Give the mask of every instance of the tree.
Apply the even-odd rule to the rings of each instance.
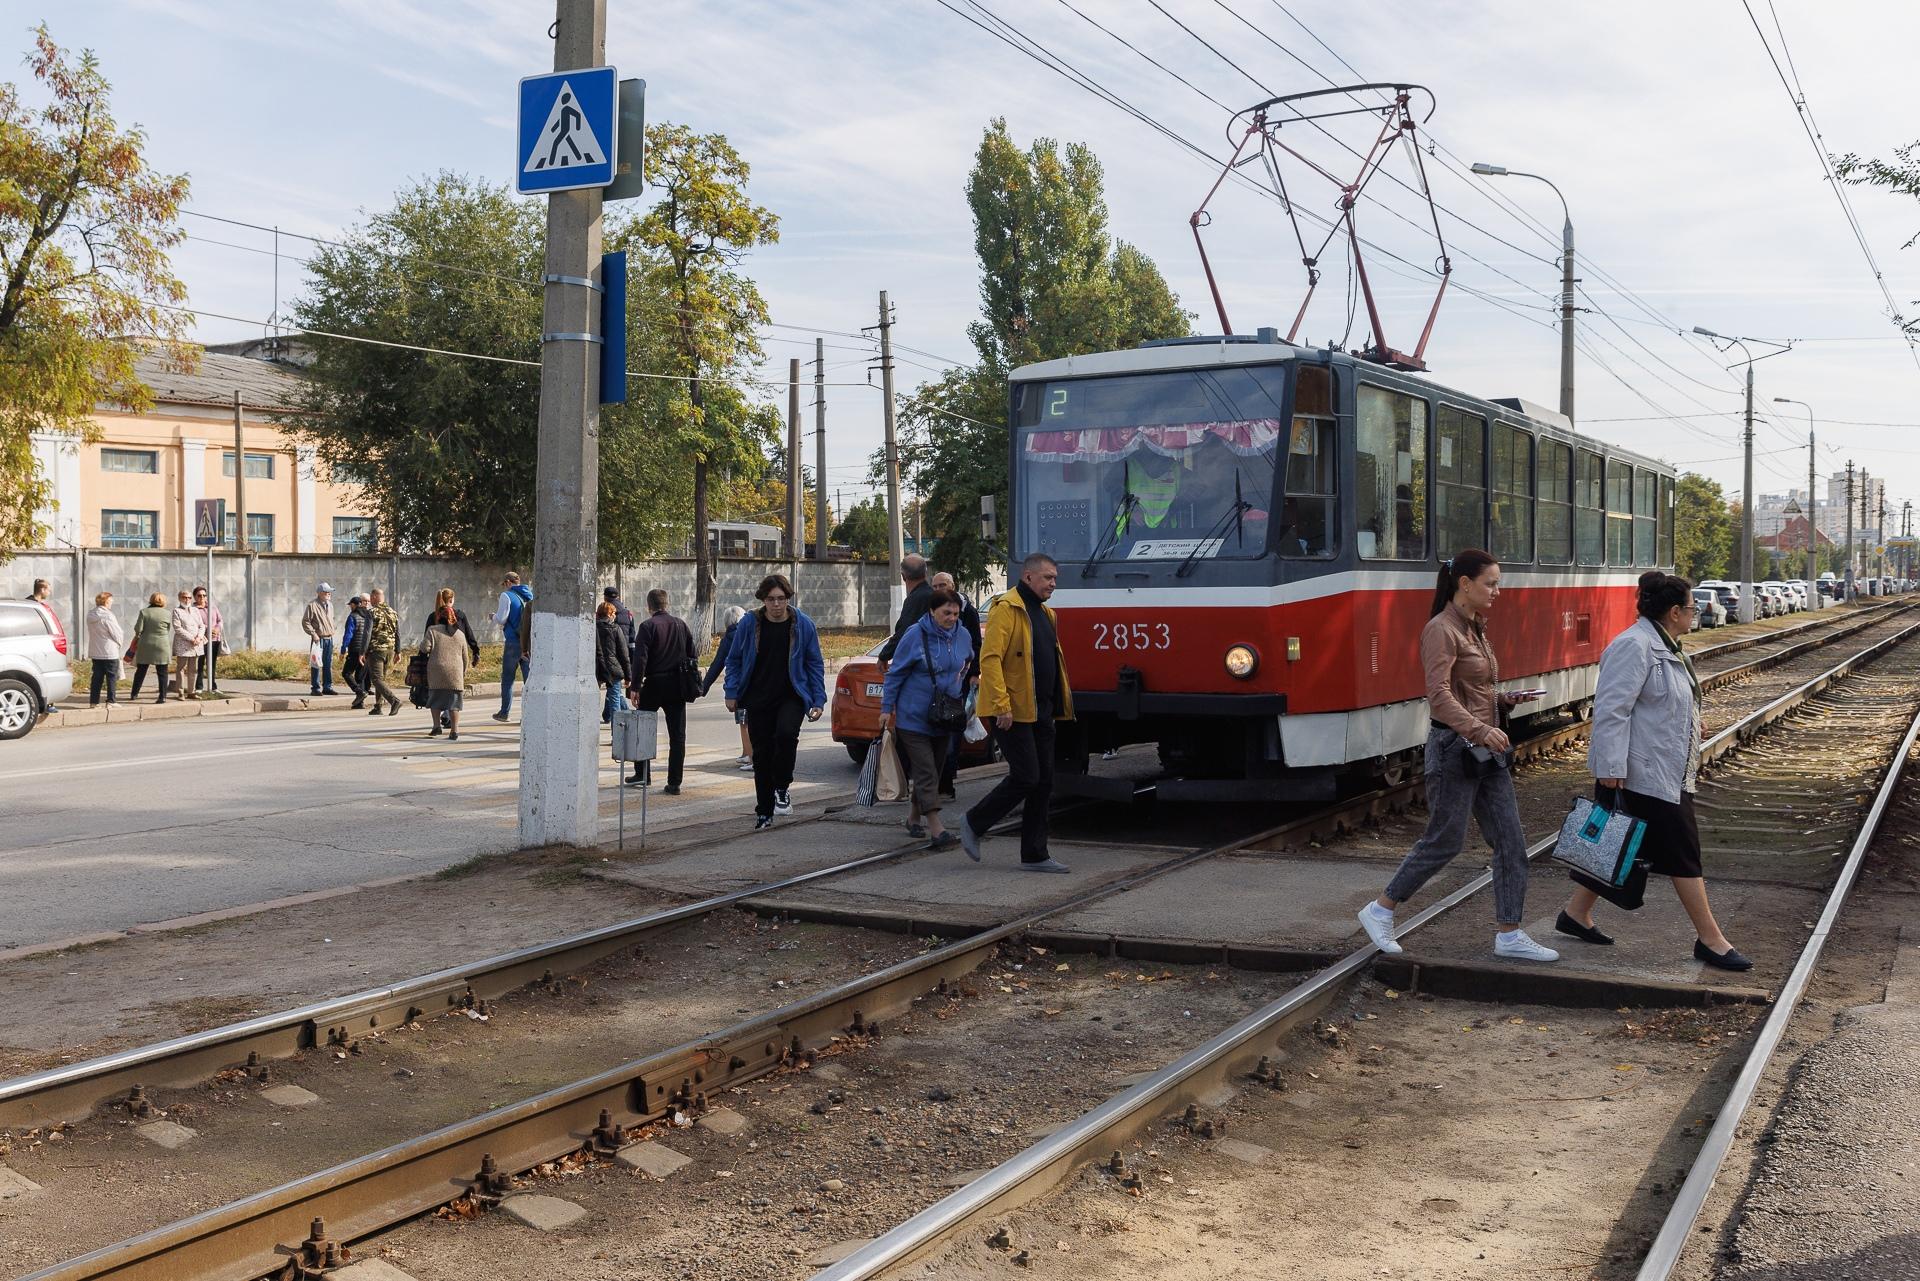
[[[707,537],[710,468],[748,460],[747,453],[759,451],[742,424],[709,404],[713,384],[738,375],[762,354],[753,328],[769,319],[767,306],[754,283],[736,269],[751,248],[778,240],[778,219],[768,209],[751,203],[744,192],[751,168],[721,134],[698,135],[686,126],[659,124],[647,129],[645,180],[662,197],[637,225],[633,239],[655,256],[667,303],[659,319],[673,340],[670,367],[685,380],[685,403],[660,426],[677,449],[692,459],[692,499],[696,579],[694,608],[688,621],[696,635],[712,634],[716,579]]]
[[[1920,141],[1893,148],[1894,162],[1863,158],[1856,153],[1849,153],[1832,161],[1834,170],[1841,180],[1853,185],[1865,185],[1885,188],[1897,194],[1920,198]],[[1910,335],[1920,336],[1920,318],[1909,320],[1897,315],[1892,318]],[[1920,241],[1919,232],[1902,245],[1903,249],[1910,248]]]
[[[1675,490],[1675,549],[1677,574],[1693,582],[1725,577],[1736,556],[1737,532],[1733,516],[1719,483],[1690,472],[1679,475]]]
[[[110,87],[90,50],[71,60],[42,24],[27,66],[51,99],[36,114],[23,103],[16,85],[0,82],[0,473],[10,480],[0,491],[0,559],[42,537],[33,515],[49,494],[50,481],[37,473],[32,434],[46,430],[92,440],[99,431],[91,415],[100,402],[114,402],[138,413],[152,406],[152,393],[133,372],[142,342],[159,342],[172,362],[188,367],[196,356],[182,341],[188,317],[173,306],[186,300],[186,288],[172,273],[167,252],[180,242],[179,211],[189,192],[186,177],[156,174],[144,161],[145,134],[137,127],[120,130],[109,109]]]
[[[858,557],[864,560],[885,560],[889,555],[889,532],[886,508],[883,499],[873,498],[862,502],[849,509],[843,519],[830,530],[830,537],[834,542],[849,546]]]
[[[1192,322],[1150,258],[1131,245],[1111,240],[1100,162],[1086,146],[1042,138],[1023,153],[1009,135],[1003,118],[986,128],[968,184],[981,277],[982,319],[968,328],[979,361],[947,371],[901,405],[905,444],[901,453],[925,496],[928,536],[940,545],[942,563],[964,581],[979,582],[1008,549],[988,547],[979,531],[979,499],[993,494],[1004,522],[1012,523],[1007,506],[1006,376],[1018,365],[1075,353],[1132,347],[1148,339],[1185,336]]]
[[[293,307],[298,323],[310,329],[408,345],[397,347],[311,336],[316,356],[300,412],[283,420],[289,432],[313,444],[321,460],[354,476],[396,547],[429,549],[525,567],[532,559],[540,370],[539,359],[545,226],[538,203],[517,198],[506,187],[444,173],[403,188],[390,208],[317,251],[311,261],[311,291]],[[630,379],[628,403],[602,407],[598,557],[605,562],[631,561],[677,549],[685,535],[691,477],[682,455],[653,425],[673,415],[682,385],[657,379]],[[669,358],[658,325],[648,323],[665,303],[660,274],[644,255],[629,261],[629,369],[657,369]],[[717,413],[731,419],[746,415],[744,400],[736,393],[716,397]],[[426,347],[496,357],[485,361],[406,349]],[[630,219],[614,224],[609,241],[631,237]]]

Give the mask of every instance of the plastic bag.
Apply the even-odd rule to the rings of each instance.
[[[988,737],[988,731],[982,720],[977,716],[971,717],[963,733],[964,740],[971,743],[979,743]]]
[[[870,744],[863,761],[856,790],[856,802],[863,807],[871,807],[878,801],[876,795],[880,754],[878,742]]]

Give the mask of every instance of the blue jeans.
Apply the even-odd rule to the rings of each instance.
[[[516,673],[523,681],[528,675],[528,662],[522,655],[518,635],[507,637],[504,647],[501,690],[502,698],[500,714],[504,716],[510,713],[513,699],[513,689]]]
[[[616,680],[608,682],[603,708],[603,721],[610,721],[613,714],[617,711],[629,710],[630,705],[624,695],[624,687],[622,682]]]
[[[333,675],[332,664],[334,649],[334,641],[329,638],[320,641],[321,657],[319,666],[310,668],[311,694],[333,694]]]

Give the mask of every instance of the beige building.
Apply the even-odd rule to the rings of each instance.
[[[86,444],[56,433],[36,435],[33,445],[42,474],[52,481],[51,503],[37,514],[49,532],[45,547],[194,549],[196,500],[226,500],[225,547],[236,544],[235,393],[239,393],[248,548],[254,551],[344,553],[379,550],[385,534],[368,508],[360,506],[352,479],[326,470],[310,446],[293,442],[274,420],[296,410],[301,376],[296,365],[238,353],[261,349],[261,344],[244,343],[203,351],[197,370],[183,374],[156,355],[142,355],[136,372],[154,392],[154,406],[140,415],[109,404],[95,409],[99,438]]]

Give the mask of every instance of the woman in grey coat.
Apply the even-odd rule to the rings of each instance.
[[[1690,583],[1676,576],[1653,570],[1639,578],[1638,620],[1610,642],[1600,662],[1590,737],[1589,764],[1596,781],[1595,803],[1638,817],[1647,824],[1638,855],[1650,872],[1668,876],[1697,933],[1693,955],[1704,964],[1734,971],[1750,970],[1752,963],[1731,945],[1716,921],[1708,904],[1694,803],[1702,735],[1699,682],[1676,638],[1691,630],[1696,616]],[[1614,940],[1594,926],[1592,912],[1600,894],[1579,884],[1558,919],[1557,931],[1593,944],[1610,944]]]

